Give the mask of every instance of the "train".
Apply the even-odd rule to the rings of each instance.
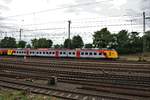
[[[102,59],[100,58],[109,59],[117,59],[119,57],[117,51],[113,49],[55,49],[45,48],[33,49],[25,48],[21,49],[17,48],[16,49],[4,48],[0,48],[0,55],[17,56],[22,56],[39,57],[47,57],[64,58],[93,58]]]

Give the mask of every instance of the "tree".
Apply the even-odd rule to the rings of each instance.
[[[53,44],[52,40],[48,40],[45,38],[42,38],[38,39],[32,39],[31,41],[33,48],[51,48],[52,44]]]
[[[34,48],[38,48],[38,39],[34,38],[36,39],[32,39],[31,41],[33,49]]]
[[[112,39],[110,43],[109,44],[109,49],[117,49],[118,45],[117,40],[117,34],[111,34]]]
[[[52,48],[51,47],[53,43],[52,40],[47,39],[49,40],[47,40],[48,44],[48,48]]]
[[[72,40],[72,47],[73,49],[78,48],[82,48],[84,45],[82,38],[78,35],[76,36],[74,36]]]
[[[1,48],[16,48],[17,47],[15,38],[9,37],[3,37],[5,38],[1,40],[0,45]]]
[[[142,52],[143,45],[142,38],[140,37],[138,32],[133,32],[129,33],[129,43],[130,41],[128,49],[129,48],[130,49],[130,53],[137,53]]]
[[[40,38],[38,41],[38,48],[48,48],[48,40],[47,42],[46,38]]]
[[[130,44],[129,40],[129,36],[128,31],[124,30],[122,30],[117,34],[116,38],[117,36],[117,42],[116,40],[117,44],[117,48],[116,48],[119,53],[129,53],[129,42]]]
[[[93,48],[93,46],[90,42],[89,44],[85,44],[85,48]]]
[[[65,39],[64,44],[64,48],[72,48],[72,46],[71,39]]]
[[[141,38],[145,39],[146,43],[145,45],[146,47],[145,46],[146,51],[150,51],[150,31],[148,31],[144,33],[146,34]]]
[[[17,46],[19,48],[25,48],[26,44],[26,42],[21,40],[21,42],[20,40]]]
[[[32,45],[28,44],[27,43],[26,48],[31,48],[31,46]]]
[[[64,45],[60,44],[61,45],[57,44],[53,46],[55,47],[53,48],[58,49],[63,48],[63,46]]]
[[[93,43],[94,47],[99,48],[106,48],[110,47],[110,43],[112,42],[112,37],[111,33],[106,29],[108,28],[104,28],[99,31],[96,31],[93,36]]]

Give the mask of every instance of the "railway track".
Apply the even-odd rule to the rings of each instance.
[[[104,74],[108,76],[112,76],[112,73],[106,73],[102,71],[106,71],[104,69],[93,71],[88,71],[82,70],[77,68],[76,70],[70,69],[68,68],[64,69],[65,65],[64,67],[61,67],[61,65],[57,66],[56,64],[56,69],[54,64],[51,68],[51,66],[45,67],[38,65],[35,64],[35,67],[34,64],[29,65],[31,64],[21,63],[22,64],[18,63],[9,64],[5,63],[0,63],[0,67],[1,66],[0,68],[7,68],[15,69],[13,68],[18,69],[30,70],[37,71],[42,70],[46,72],[48,71],[50,72],[54,72],[52,73],[56,72],[60,72],[61,75],[61,71],[63,75],[63,73],[72,74],[70,73],[75,74],[77,75],[78,74],[82,74],[82,73],[86,75],[87,76],[93,76],[97,77],[96,76]],[[135,77],[140,78],[145,80],[147,78],[148,81],[149,77],[149,76],[146,77],[142,76],[138,75],[140,76],[136,76],[131,74],[128,74],[124,75],[121,76],[128,76],[128,78],[132,77],[130,78]],[[119,77],[119,74],[115,73],[115,75],[118,75]],[[116,70],[116,73],[118,70],[122,70],[120,69]],[[114,69],[109,69],[112,70]],[[148,69],[147,71],[149,71]],[[57,68],[58,67],[60,68]],[[131,72],[132,74],[132,71]]]
[[[123,89],[118,89],[111,87],[105,87],[103,86],[96,88],[97,93],[91,91],[95,87],[84,86],[77,88],[79,89],[83,89],[90,90],[90,93],[88,92],[73,90],[63,89],[59,88],[49,87],[44,85],[31,83],[27,83],[22,81],[19,81],[14,79],[6,78],[1,77],[0,80],[0,86],[2,86],[8,88],[16,89],[21,90],[28,90],[34,93],[37,93],[47,95],[54,96],[60,98],[72,100],[102,100],[100,99],[109,100],[133,100],[134,98],[138,98],[140,100],[145,99],[143,100],[148,100],[149,97],[150,99],[150,92],[142,91],[129,90]],[[110,92],[111,94],[111,95],[109,94]],[[125,92],[120,92],[123,91]]]
[[[5,72],[10,72],[17,71],[15,72],[26,73],[28,72],[32,73],[36,73],[40,74],[40,73],[46,76],[51,76],[64,77],[68,78],[67,77],[74,79],[84,79],[91,80],[93,82],[99,82],[97,83],[103,82],[107,82],[119,84],[125,84],[125,83],[129,85],[141,85],[141,86],[145,84],[145,85],[149,86],[150,84],[150,77],[145,77],[133,76],[117,75],[97,74],[93,73],[74,72],[73,71],[69,72],[68,71],[60,70],[44,69],[39,68],[41,69],[35,68],[37,69],[35,69],[31,67],[32,68],[26,67],[28,66],[21,68],[23,67],[18,66],[2,65],[0,68],[1,70],[5,70]]]
[[[9,62],[9,64],[25,65],[30,66],[37,66],[49,68],[53,68],[66,69],[81,70],[88,71],[98,71],[102,73],[106,73],[104,72],[109,73],[107,72],[112,73],[119,73],[119,71],[121,75],[122,73],[127,74],[133,74],[138,75],[142,74],[145,75],[149,75],[150,77],[149,72],[150,74],[150,65],[139,67],[133,66],[135,67],[131,66],[132,67],[126,66],[118,66],[110,65],[112,66],[105,64],[100,64],[94,65],[82,64],[84,65],[78,64],[80,65],[76,64],[72,64],[56,62],[47,63],[43,63],[27,62]],[[2,61],[1,60],[0,64],[6,63],[8,62]]]
[[[7,62],[12,63],[18,63],[22,64],[20,63],[29,64],[35,64],[33,65],[38,64],[44,66],[44,65],[49,66],[47,65],[53,64],[58,65],[56,64],[67,65],[73,65],[75,67],[76,65],[76,67],[80,66],[81,67],[86,67],[84,66],[89,67],[95,67],[93,68],[100,67],[106,67],[111,68],[109,67],[114,68],[131,68],[135,69],[133,68],[142,69],[150,69],[150,63],[145,64],[137,63],[133,64],[127,63],[114,63],[106,62],[108,63],[103,62],[105,63],[101,62],[84,62],[68,61],[51,60],[44,62],[46,61],[41,61],[43,60],[39,61],[33,60],[34,61],[28,60],[27,61],[21,60],[8,60],[10,61],[5,60],[1,60],[0,62],[3,63]]]
[[[52,96],[59,98],[61,98],[71,100],[99,100],[103,99],[108,100],[131,100],[131,98],[124,98],[112,96],[105,95],[99,94],[94,94],[86,92],[81,92],[79,91],[77,92],[73,90],[63,89],[55,88],[42,85],[40,85],[32,83],[28,83],[20,81],[14,79],[6,78],[1,77],[0,80],[0,86],[8,88],[16,89],[21,90],[27,90],[34,93],[42,94]]]
[[[3,70],[5,71],[0,71],[0,75],[6,77],[10,77],[17,78],[15,77],[21,78],[25,78],[30,79],[28,78],[37,79],[44,80],[48,80],[52,78],[51,76],[48,76],[44,74],[39,73],[27,72],[19,72],[21,71],[17,72],[11,71],[7,71]],[[86,85],[99,86],[97,87],[102,86],[106,86],[106,85],[101,85],[103,84],[95,81],[94,81],[86,79],[80,78],[75,78],[60,76],[57,77],[57,78],[59,82],[64,82],[78,84],[82,85]],[[135,86],[137,87],[132,87],[128,85],[129,86],[125,85],[127,86],[119,85],[115,84],[115,87],[119,87],[123,88],[123,87],[127,88],[128,86],[128,89],[132,89],[136,90],[135,89],[137,90],[150,91],[150,86],[146,85],[143,85],[143,87],[134,84],[134,86]],[[108,85],[107,86],[112,86],[110,85],[106,84]]]
[[[39,88],[36,90],[34,86],[29,87],[29,85],[25,86],[21,85],[20,86],[24,87],[24,89],[20,87],[19,86],[20,82],[27,84],[24,82],[16,80],[16,83],[6,81],[8,77],[13,78],[30,78],[40,80],[49,80],[52,76],[56,76],[59,82],[82,85],[80,87],[76,87],[78,88],[76,89],[83,90],[82,93],[86,94],[86,95],[76,94],[71,94],[66,97],[67,93],[63,92],[56,91],[56,95],[54,95],[55,91],[52,90],[52,94],[47,94],[49,95],[58,97],[70,100],[98,100],[102,99],[107,100],[149,100],[150,98],[150,75],[149,77],[150,68],[148,63],[146,63],[141,66],[142,64],[126,64],[126,65],[118,63],[111,64],[105,63],[98,64],[96,63],[91,63],[91,64],[84,62],[83,64],[82,62],[76,63],[71,61],[67,62],[59,61],[44,62],[38,63],[35,61],[22,62],[15,61],[17,62],[9,61],[11,62],[3,61],[4,60],[0,61],[0,86],[2,86],[6,87],[7,86],[3,84],[7,84],[8,86],[7,88],[12,88],[10,86],[13,85],[14,83],[14,89],[25,90],[30,88],[32,93],[37,93],[48,95],[46,94],[46,92],[42,92],[40,93],[40,91],[46,91],[48,92],[48,90],[43,90]],[[32,83],[32,85],[36,85],[38,84]],[[110,72],[117,72],[115,73],[108,73]],[[128,72],[126,73],[121,74],[123,73],[122,72]],[[14,81],[16,79],[10,79]],[[93,94],[91,94],[92,92],[95,91]],[[138,73],[136,74],[131,74],[133,73]],[[12,84],[9,86],[8,84],[9,84]],[[96,91],[97,94],[95,96]],[[92,95],[88,96],[88,94]],[[140,74],[143,73],[143,75]]]

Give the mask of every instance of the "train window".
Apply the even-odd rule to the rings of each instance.
[[[62,52],[59,53],[62,54]]]
[[[42,53],[45,54],[45,52]]]
[[[90,52],[89,55],[92,55],[92,52]]]
[[[18,53],[18,52],[19,51],[15,52]]]
[[[94,51],[94,55],[97,55],[96,51],[95,53]]]
[[[73,52],[73,55],[75,55],[75,52]]]
[[[51,52],[48,53],[51,54]]]
[[[48,54],[48,52],[45,53]]]
[[[63,54],[66,54],[66,52],[63,52]]]
[[[102,55],[102,53],[99,53],[99,55]]]
[[[39,53],[38,51],[37,54]]]
[[[85,52],[85,55],[88,55],[88,52]]]
[[[71,52],[69,52],[69,55],[71,55]]]
[[[41,52],[40,53],[41,55]]]
[[[52,53],[55,54],[55,52]]]
[[[84,52],[81,52],[81,55],[84,55]]]

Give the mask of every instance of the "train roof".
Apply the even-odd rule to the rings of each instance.
[[[25,50],[23,49],[28,50],[39,50],[43,51],[52,50],[74,50],[87,51],[113,51],[111,50],[115,51],[115,49],[108,49],[104,48],[100,49],[96,48],[88,49],[83,48],[85,49],[78,49],[80,48],[74,49],[68,49],[64,48],[60,49],[48,48],[36,48],[38,49],[30,48],[0,48],[0,50]]]

